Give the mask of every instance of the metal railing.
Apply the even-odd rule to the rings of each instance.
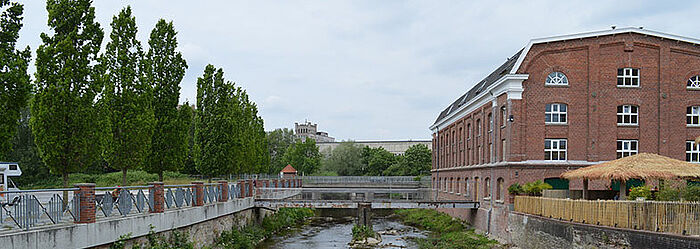
[[[74,193],[79,188],[65,188],[61,189],[25,190],[4,191],[0,191],[0,195],[7,197],[0,200],[0,224],[12,224],[18,228],[25,230],[39,225],[48,224],[56,224],[64,222],[79,220],[80,210],[79,200],[80,196]],[[65,191],[69,192],[68,199],[65,203],[62,194]]]
[[[185,207],[189,206],[191,207],[195,205],[196,195],[196,191],[194,191],[194,184],[185,184],[183,185],[164,185],[164,197],[165,209],[173,209]]]
[[[128,186],[124,187],[95,187],[95,197],[96,210],[101,210],[96,213],[102,215],[97,217],[109,217],[118,214],[122,216],[125,216],[132,213],[145,213],[153,208],[153,197],[149,190],[150,186]],[[149,192],[148,197],[147,197],[144,191],[145,190]],[[117,212],[114,212],[115,208]]]
[[[305,184],[388,184],[420,184],[425,182],[429,183],[429,177],[403,176],[304,176],[302,179]]]

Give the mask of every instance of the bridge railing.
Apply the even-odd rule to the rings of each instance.
[[[427,182],[429,184],[429,177],[404,176],[303,176],[303,182],[309,184],[393,184],[397,185],[402,184],[419,184]]]
[[[10,227],[14,226],[21,229],[28,229],[37,226],[47,224],[57,224],[77,221],[80,217],[80,207],[79,203],[80,195],[78,192],[79,188],[62,188],[60,189],[26,190],[4,191],[0,191],[0,227]],[[62,192],[67,192],[67,199],[64,199]]]
[[[212,183],[207,183],[196,181],[190,184],[174,185],[165,185],[161,182],[155,182],[140,186],[108,187],[95,187],[94,183],[76,184],[74,188],[5,191],[0,191],[0,232],[18,228],[26,230],[37,226],[64,223],[93,223],[99,219],[107,219],[132,215],[142,215],[154,213],[161,213],[172,209],[189,208],[247,198],[253,198],[256,194],[256,190],[265,187],[274,187],[277,191],[271,191],[267,198],[286,198],[294,194],[293,189],[301,188],[301,178],[293,179],[247,179],[231,182],[224,180]],[[68,199],[64,199],[63,192],[67,192]]]

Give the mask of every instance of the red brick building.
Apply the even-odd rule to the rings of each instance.
[[[643,152],[656,153],[678,159],[699,162],[700,151],[693,141],[700,133],[700,40],[637,28],[624,28],[531,40],[524,49],[516,53],[493,72],[442,111],[431,128],[433,137],[433,184],[440,198],[478,200],[483,208],[504,207],[510,202],[507,189],[510,184],[544,180],[558,188],[581,189],[582,182],[567,182],[557,178],[564,171]],[[612,186],[610,182],[591,182],[591,189],[606,189]]]

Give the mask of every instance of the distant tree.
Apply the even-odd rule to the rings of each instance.
[[[26,107],[30,94],[31,87],[30,78],[27,72],[28,64],[31,56],[29,46],[22,51],[16,49],[16,42],[19,37],[19,32],[23,25],[22,23],[23,5],[5,0],[0,2],[0,9],[3,10],[0,17],[0,63],[4,67],[0,72],[0,161],[8,160],[8,154],[12,148],[12,137],[15,136],[22,109]]]
[[[176,52],[177,44],[176,32],[173,23],[160,19],[156,24],[155,28],[151,31],[149,42],[149,50],[144,59],[144,66],[145,80],[151,85],[153,93],[153,100],[152,104],[154,112],[155,122],[150,151],[145,169],[151,173],[157,173],[161,182],[163,179],[163,172],[167,170],[177,170],[183,163],[187,153],[186,128],[178,120],[178,113],[177,109],[180,91],[180,83],[184,76],[187,65],[180,52]]]
[[[327,159],[324,160],[323,168],[327,171],[336,172],[338,175],[345,176],[361,175],[364,169],[364,165],[362,162],[362,154],[363,148],[352,141],[345,142],[341,142],[338,146],[333,149]]]
[[[36,93],[31,102],[31,125],[37,147],[43,160],[53,174],[63,175],[63,186],[68,187],[68,173],[81,171],[99,159],[102,151],[103,137],[103,119],[99,117],[95,102],[102,87],[97,80],[99,71],[95,68],[100,47],[104,34],[99,24],[95,20],[95,12],[90,0],[51,0],[47,2],[48,24],[52,32],[40,34],[43,43],[37,50],[35,82]],[[64,205],[67,200],[67,192],[64,192]]]
[[[287,164],[292,165],[300,174],[304,174],[309,175],[314,173],[318,170],[320,166],[321,156],[316,145],[315,140],[307,138],[304,142],[298,140],[287,149],[283,157],[283,161]]]
[[[279,129],[279,128],[272,131],[266,133],[266,137],[268,145],[269,156],[270,164],[270,169],[265,173],[272,174],[276,174],[280,172],[286,165],[283,159],[283,156],[288,147],[295,142],[296,139],[292,130],[287,128]]]
[[[39,154],[29,125],[30,115],[29,107],[24,107],[21,112],[21,116],[16,131],[16,135],[11,139],[12,143],[12,151],[7,155],[7,161],[18,162],[21,166],[23,173],[21,177],[15,179],[15,183],[21,187],[22,186],[43,182],[50,178],[49,170],[39,156]]]
[[[194,138],[195,126],[194,122],[195,116],[195,110],[193,106],[187,101],[179,107],[178,112],[178,120],[183,127],[187,127],[186,137],[187,139],[187,155],[185,159],[184,164],[180,171],[180,172],[188,174],[196,174],[197,172],[195,165],[194,158]]]
[[[417,144],[410,147],[405,151],[404,155],[396,157],[396,162],[384,171],[384,175],[397,176],[410,176],[429,175],[431,167],[431,153],[429,148],[422,144]]]
[[[395,156],[382,147],[376,148],[364,147],[362,153],[362,163],[367,166],[364,171],[364,175],[373,176],[378,176],[382,175],[385,170],[390,166],[395,163]]]
[[[153,132],[154,114],[151,104],[152,94],[151,87],[148,82],[142,79],[141,62],[143,54],[140,42],[136,38],[137,28],[135,19],[132,15],[131,7],[127,6],[118,15],[114,16],[111,24],[112,30],[110,35],[111,41],[107,44],[105,53],[100,59],[102,68],[105,72],[102,79],[105,87],[102,99],[99,104],[105,111],[108,120],[106,139],[105,158],[109,166],[122,171],[122,186],[127,184],[127,170],[144,164],[145,159],[148,154]]]

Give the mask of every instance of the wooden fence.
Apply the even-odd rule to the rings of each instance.
[[[531,214],[551,218],[575,222],[623,228],[673,233],[685,235],[700,235],[700,202],[668,202],[646,201],[623,201],[601,200],[582,200],[560,199],[525,196],[515,196],[514,208],[516,212]]]

